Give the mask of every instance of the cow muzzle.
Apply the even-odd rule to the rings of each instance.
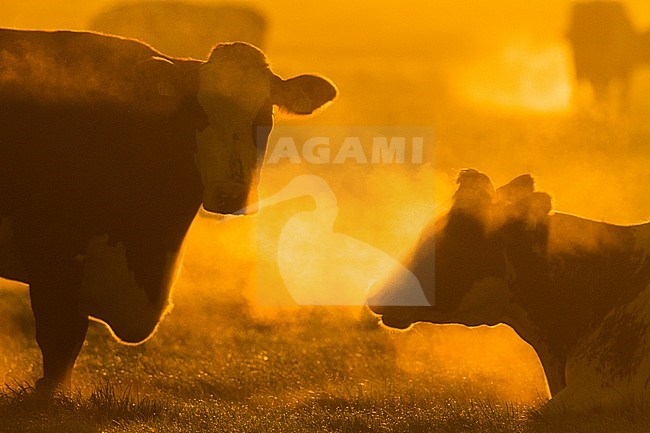
[[[425,312],[432,309],[431,303],[425,294],[418,280],[412,272],[402,266],[398,266],[385,280],[379,281],[371,287],[366,302],[371,311],[380,317],[385,326],[397,329],[406,329],[422,318]]]
[[[407,306],[395,306],[373,305],[371,300],[368,301],[368,306],[373,313],[378,316],[381,323],[390,328],[401,330],[406,329],[417,322],[423,321],[422,319],[431,308],[419,306],[415,307]]]
[[[206,190],[204,194],[203,207],[207,212],[232,215],[249,215],[256,214],[258,209],[257,202],[257,191],[249,191],[249,186],[241,184],[227,184]]]

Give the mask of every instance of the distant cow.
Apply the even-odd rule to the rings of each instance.
[[[47,387],[69,383],[71,370],[84,340],[90,316],[105,322],[120,340],[135,344],[151,336],[168,305],[168,296],[179,266],[185,234],[201,205],[209,212],[234,213],[247,206],[247,197],[253,197],[275,105],[295,114],[309,114],[335,97],[337,89],[323,78],[307,74],[284,81],[272,72],[263,53],[248,43],[217,44],[206,62],[168,57],[137,41],[92,33],[24,31],[0,29],[0,276],[28,283],[36,325],[36,338],[43,354],[44,377],[38,384]]]
[[[593,405],[607,406],[623,399],[627,402],[640,398],[650,390],[650,224],[619,226],[593,221],[562,213],[549,214],[552,202],[547,194],[534,191],[533,179],[527,175],[521,176],[495,191],[488,177],[474,170],[465,170],[458,178],[459,187],[449,212],[432,222],[424,231],[405,264],[418,278],[431,306],[404,306],[402,300],[408,296],[407,288],[399,278],[390,278],[376,287],[368,302],[387,326],[404,329],[416,322],[458,323],[470,326],[508,324],[536,350],[545,371],[553,402],[577,409]]]
[[[632,24],[624,7],[620,2],[612,1],[593,1],[573,5],[568,36],[572,47],[577,80],[589,82],[593,89],[596,99],[602,101],[607,100],[612,82],[618,81],[621,86],[622,98],[627,98],[630,74],[638,66],[644,63],[650,64],[650,32],[639,33]]]
[[[141,40],[167,54],[178,57],[191,57],[199,59],[205,59],[216,42],[226,42],[243,41],[261,48],[265,47],[266,20],[256,11],[248,7],[231,4],[217,5],[205,5],[173,1],[145,1],[116,6],[97,15],[90,24],[89,29],[102,32]]]

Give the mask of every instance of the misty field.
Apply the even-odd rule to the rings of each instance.
[[[176,294],[176,306],[153,340],[135,348],[116,344],[101,325],[94,324],[77,366],[74,392],[49,401],[33,393],[26,381],[39,375],[38,351],[33,339],[33,327],[25,291],[21,288],[6,288],[1,291],[0,366],[6,384],[0,396],[0,432],[254,432],[258,431],[299,432],[644,432],[650,427],[650,417],[639,409],[629,408],[619,413],[594,413],[586,415],[542,414],[536,409],[544,391],[541,370],[531,350],[504,328],[469,331],[454,327],[419,326],[408,333],[390,332],[378,327],[374,318],[361,309],[287,308],[280,314],[250,310],[241,298],[212,287],[208,290],[181,285]]]
[[[36,343],[27,287],[0,281],[0,412],[0,432],[441,432],[638,433],[650,431],[650,409],[642,403],[615,411],[574,414],[545,412],[541,407],[548,397],[541,366],[533,350],[505,326],[473,328],[419,324],[407,332],[387,331],[366,308],[266,306],[257,303],[259,283],[254,264],[263,254],[258,244],[276,235],[291,214],[314,205],[306,197],[243,219],[219,224],[199,217],[190,233],[183,272],[173,295],[174,306],[152,339],[137,347],[118,344],[102,324],[92,323],[73,378],[73,391],[48,401],[30,388],[41,373],[40,354]],[[283,163],[265,167],[259,193],[270,196],[298,174],[313,173],[326,179],[338,196],[339,215],[333,228],[398,258],[433,214],[444,209],[454,190],[458,170],[471,167],[486,173],[497,187],[524,173],[533,173],[539,190],[551,193],[556,210],[614,223],[635,223],[650,218],[650,71],[641,69],[634,77],[631,110],[626,116],[574,102],[571,64],[563,35],[568,1],[532,2],[449,2],[415,0],[385,3],[370,9],[367,2],[312,2],[298,9],[291,1],[251,2],[269,17],[271,30],[268,54],[275,70],[285,76],[314,70],[332,79],[340,89],[340,98],[319,117],[303,120],[276,118],[277,124],[324,126],[422,126],[435,128],[434,158],[417,168],[346,165],[333,168]],[[0,6],[0,26],[83,29],[91,16],[112,2],[52,2],[12,0]],[[650,15],[646,2],[635,1],[632,8],[647,28]],[[329,252],[318,250],[325,261]]]
[[[184,269],[173,296],[175,305],[151,340],[139,346],[125,346],[115,342],[103,325],[94,322],[75,369],[74,390],[51,401],[34,394],[30,386],[40,374],[40,353],[36,345],[27,287],[5,283],[0,286],[0,382],[5,384],[0,395],[0,431],[5,432],[327,432],[644,432],[650,429],[648,406],[629,407],[613,412],[594,411],[586,414],[544,413],[541,406],[547,397],[542,370],[532,349],[506,327],[468,329],[458,326],[419,325],[404,333],[381,328],[366,308],[263,306],[256,304],[255,243],[278,228],[295,207],[310,207],[308,200],[297,200],[291,206],[220,224],[198,218],[190,234]],[[455,148],[473,154],[472,147],[495,142],[482,163],[498,173],[527,172],[503,157],[524,158],[526,145],[544,149],[557,162],[548,166],[540,189],[556,181],[556,208],[596,213],[607,211],[608,201],[617,203],[610,218],[631,221],[650,209],[650,200],[646,200],[643,165],[627,157],[634,153],[641,162],[650,154],[641,144],[649,141],[646,133],[636,132],[636,144],[622,138],[609,143],[594,130],[599,127],[614,131],[621,126],[606,120],[534,115],[494,118],[484,115],[475,131],[466,129],[445,138],[453,138]],[[380,180],[370,176],[363,181],[364,199],[355,199],[354,190],[340,193],[340,214],[335,230],[370,242],[396,256],[434,209],[432,190],[452,191],[454,177],[421,170],[425,173],[377,177],[404,185],[385,191]],[[423,179],[436,188],[412,190],[407,216],[400,219],[400,191]],[[620,176],[605,169],[587,177],[594,165],[604,164],[607,146],[626,148],[608,160]],[[269,177],[277,170],[277,181],[264,180],[263,196],[281,187],[285,175],[271,166]],[[572,144],[571,155],[549,144],[557,142]],[[260,231],[262,218],[274,220]],[[379,212],[367,212],[369,200]]]

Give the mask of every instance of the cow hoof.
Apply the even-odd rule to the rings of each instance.
[[[61,382],[49,379],[43,377],[37,380],[35,384],[35,390],[38,394],[51,396],[66,389],[65,385]]]
[[[35,384],[35,388],[36,392],[43,394],[47,393],[48,394],[52,393],[56,388],[56,386],[50,381],[44,378],[41,378],[37,380]]]

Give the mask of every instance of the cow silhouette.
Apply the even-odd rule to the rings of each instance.
[[[588,82],[592,88],[597,102],[606,102],[610,100],[610,95],[614,82],[620,86],[620,97],[623,108],[628,105],[630,75],[639,65],[650,64],[650,31],[640,32],[635,29],[623,4],[615,1],[592,1],[594,2],[577,3],[572,6],[571,20],[568,36],[572,49],[577,82]]]
[[[488,177],[474,170],[465,170],[458,177],[459,186],[449,212],[433,220],[422,234],[414,249],[404,260],[404,265],[415,274],[432,306],[404,306],[399,302],[404,290],[399,280],[383,282],[374,288],[368,302],[374,312],[381,315],[384,325],[404,329],[416,322],[457,323],[469,326],[508,324],[535,349],[543,366],[552,398],[550,404],[580,410],[596,406],[615,406],[646,398],[650,381],[650,223],[631,226],[620,226],[589,220],[557,212],[551,214],[551,199],[547,194],[535,191],[532,177],[524,174],[495,191]]]
[[[278,106],[291,113],[307,115],[336,97],[337,89],[327,80],[312,74],[284,80],[273,73],[262,51],[244,42],[216,45],[207,61],[179,59],[163,54],[138,41],[92,33],[63,31],[49,32],[0,29],[0,252],[0,276],[28,283],[36,325],[36,338],[42,352],[44,375],[37,386],[48,389],[69,384],[71,371],[85,338],[89,316],[105,322],[121,341],[137,344],[150,336],[168,308],[170,291],[176,277],[186,233],[198,210],[233,215],[256,199],[255,191],[273,119],[273,106]]]
[[[197,4],[175,1],[146,1],[117,5],[95,16],[88,29],[141,40],[169,55],[177,57],[191,57],[204,60],[215,43],[241,41],[249,43],[263,49],[265,45],[267,22],[260,13],[249,7],[233,4],[210,5],[206,4]]]

